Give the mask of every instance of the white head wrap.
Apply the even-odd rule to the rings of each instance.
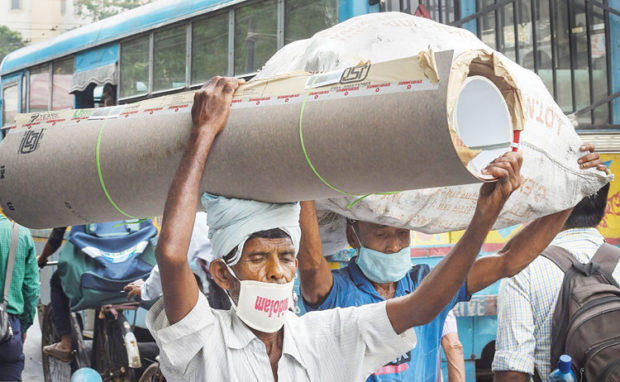
[[[216,260],[225,256],[237,246],[236,252],[228,264],[232,266],[240,260],[244,244],[249,237],[254,233],[261,231],[279,228],[289,235],[295,248],[295,254],[298,253],[301,234],[299,223],[300,203],[286,203],[278,204],[261,202],[249,200],[235,199],[204,193],[201,200],[203,205],[207,212],[207,224],[209,228],[209,238],[212,244],[213,255]]]

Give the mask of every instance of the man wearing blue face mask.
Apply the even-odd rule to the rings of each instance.
[[[435,300],[435,295],[423,295],[421,285],[426,285],[426,291],[441,291],[449,280],[445,276],[441,278],[434,277],[428,264],[412,266],[410,255],[410,230],[360,221],[348,220],[346,231],[348,243],[359,253],[349,263],[347,267],[331,271],[323,255],[314,202],[301,202],[300,222],[302,234],[298,258],[301,292],[306,310],[311,311],[370,304],[402,296],[416,297],[417,305],[422,311]],[[442,333],[446,317],[457,302],[468,300],[472,294],[502,278],[514,275],[530,263],[554,237],[560,230],[571,209],[535,220],[523,229],[496,255],[478,259],[470,269],[467,279],[452,299],[436,317],[430,319],[427,324],[414,327],[418,341],[416,347],[380,368],[368,377],[367,381],[424,381],[435,382],[437,378],[437,355],[440,349]],[[592,145],[583,145],[582,150],[591,152],[581,157],[582,168],[597,167],[601,170],[605,170]],[[437,266],[436,270],[443,269],[447,259],[457,247]],[[468,245],[461,242],[468,239],[464,235],[459,244]]]

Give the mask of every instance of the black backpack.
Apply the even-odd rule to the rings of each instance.
[[[578,380],[592,382],[620,381],[620,288],[611,275],[620,259],[620,249],[604,243],[594,255],[590,263],[584,264],[579,262],[571,253],[560,247],[550,246],[543,251],[542,255],[555,263],[565,274],[552,320],[551,343],[551,365],[553,370],[561,354],[569,354],[572,358],[572,368]]]

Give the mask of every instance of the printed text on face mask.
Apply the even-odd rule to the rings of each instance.
[[[272,313],[277,315],[277,317],[280,317],[282,313],[286,311],[288,308],[289,299],[273,300],[257,296],[255,304],[255,310],[265,312],[269,314],[268,317],[271,317]]]

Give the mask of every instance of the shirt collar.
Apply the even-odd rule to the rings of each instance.
[[[231,316],[231,324],[230,329],[226,331],[225,335],[225,339],[226,345],[230,348],[238,349],[242,349],[246,347],[255,339],[260,341],[248,327],[238,317],[232,308],[230,312]]]
[[[296,360],[303,368],[307,370],[307,368],[303,361],[295,340],[295,330],[291,324],[291,320],[298,319],[293,312],[286,312],[287,316],[284,325],[283,350],[283,354],[287,354]]]
[[[260,341],[260,339],[248,328],[246,324],[238,318],[235,312],[231,309],[231,326],[225,335],[225,340],[227,347],[235,349],[242,349],[247,347],[253,340]],[[294,329],[290,324],[290,320],[296,318],[293,312],[288,311],[284,326],[283,346],[282,353],[290,356],[296,360],[301,365],[307,369],[304,363],[294,338]]]
[[[376,290],[368,278],[362,272],[357,263],[357,255],[349,261],[348,269],[351,279],[359,289],[381,300],[381,301],[385,300]],[[408,276],[409,272],[401,279],[397,283],[394,296],[396,297],[405,295],[411,293],[413,290],[412,282]]]
[[[597,246],[598,247],[605,242],[604,238],[596,228],[590,227],[588,228],[575,228],[569,229],[562,231],[556,235],[551,244],[554,245],[558,245],[569,244],[573,242],[581,242],[588,241]]]

